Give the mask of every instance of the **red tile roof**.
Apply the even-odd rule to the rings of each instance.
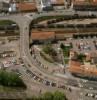
[[[87,68],[86,66],[79,65],[81,64],[79,62],[71,61],[71,63],[69,69],[70,72],[73,73],[85,75],[97,75],[97,68],[96,67],[92,67],[92,66]],[[79,64],[78,65],[78,63],[79,63]]]
[[[40,40],[53,39],[55,38],[55,32],[42,31],[41,32],[37,31],[36,32],[32,32],[31,34],[32,40]]]
[[[74,5],[97,5],[97,0],[75,0],[73,1]]]
[[[37,8],[35,3],[17,3],[17,7],[19,11],[24,11],[22,12],[29,11],[37,11]]]

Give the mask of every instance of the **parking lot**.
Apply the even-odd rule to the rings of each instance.
[[[97,52],[97,38],[95,37],[93,38],[86,38],[80,39],[82,38],[75,39],[71,38],[66,40],[67,41],[63,41],[60,43],[68,44],[72,43],[73,49],[75,51],[79,53],[88,53]]]

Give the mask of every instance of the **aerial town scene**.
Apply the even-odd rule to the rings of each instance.
[[[97,0],[0,0],[0,100],[97,100]]]

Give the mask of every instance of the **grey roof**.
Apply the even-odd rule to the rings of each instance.
[[[42,0],[43,5],[48,6],[52,5],[51,4],[51,0]]]

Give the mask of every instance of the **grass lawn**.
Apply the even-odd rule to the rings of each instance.
[[[72,45],[70,46],[66,46],[63,44],[60,45],[60,46],[63,52],[64,60],[65,64],[68,64],[69,61],[68,57],[69,59],[69,54],[71,47],[72,49]]]
[[[41,57],[43,57],[43,59],[44,59],[50,63],[54,63],[54,60],[52,58],[41,52],[40,53]]]
[[[1,26],[4,25],[8,25],[15,24],[15,23],[9,20],[0,20],[0,24]]]

